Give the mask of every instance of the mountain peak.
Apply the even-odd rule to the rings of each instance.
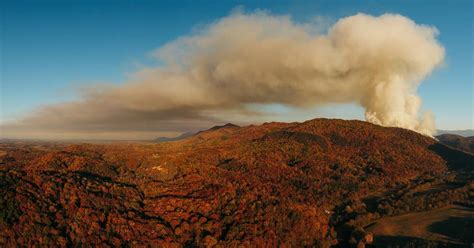
[[[239,128],[240,126],[230,123],[228,123],[224,125],[217,125],[207,130],[216,130],[230,128]]]

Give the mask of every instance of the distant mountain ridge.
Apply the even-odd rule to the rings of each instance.
[[[186,132],[178,136],[174,137],[160,137],[155,139],[154,142],[158,142],[159,143],[164,142],[168,142],[180,140],[193,136],[196,133],[194,132]]]
[[[232,123],[228,123],[224,125],[217,125],[210,128],[206,130],[196,132],[190,131],[191,132],[186,132],[175,137],[158,137],[153,141],[159,143],[164,142],[168,142],[182,140],[195,135],[202,132],[209,131],[213,131],[221,129],[232,128],[237,128],[241,127]],[[458,135],[464,137],[474,136],[474,130],[470,129],[465,129],[467,130],[437,130],[436,135],[439,136],[445,134],[451,134]]]
[[[459,135],[447,134],[443,134],[435,137],[439,140],[439,142],[456,149],[473,154],[474,154],[474,136],[468,137],[464,137]]]
[[[230,123],[227,123],[227,124],[219,126],[215,126],[207,130],[217,130],[225,128],[239,128],[240,126]]]
[[[437,130],[437,131],[436,135],[451,134],[457,135],[461,136],[466,137],[474,136],[474,130],[472,129],[467,129],[465,130]]]
[[[230,123],[226,123],[228,124],[214,126],[206,130],[195,132],[186,132],[178,136],[174,137],[160,137],[154,140],[154,142],[158,142],[159,143],[164,142],[168,142],[182,140],[193,136],[197,134],[210,131],[214,131],[224,129],[228,129],[239,128],[240,126]]]

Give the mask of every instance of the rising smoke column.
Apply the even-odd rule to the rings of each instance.
[[[139,71],[123,86],[90,87],[79,101],[53,105],[43,108],[15,123],[2,126],[7,132],[18,133],[36,129],[40,131],[60,130],[64,132],[102,132],[106,130],[125,132],[132,130],[166,131],[179,130],[197,123],[209,123],[234,115],[250,116],[260,114],[253,104],[281,104],[297,108],[305,108],[331,103],[356,103],[365,108],[366,120],[377,124],[411,129],[430,136],[436,131],[431,113],[420,114],[421,98],[415,93],[420,82],[444,61],[444,48],[435,40],[438,32],[434,27],[417,24],[408,18],[394,14],[387,14],[377,17],[361,14],[340,19],[324,34],[319,33],[320,28],[317,23],[295,23],[287,16],[274,16],[261,11],[252,14],[234,13],[203,28],[190,35],[181,37],[158,49],[155,53],[164,65],[156,68],[145,68]]]

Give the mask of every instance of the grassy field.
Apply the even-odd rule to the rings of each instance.
[[[398,240],[402,242],[412,239],[421,239],[446,242],[455,245],[463,245],[470,246],[474,241],[474,209],[456,205],[446,207],[429,211],[414,213],[381,219],[367,227],[367,230],[373,233],[375,237],[375,244],[383,246],[389,242],[391,243]]]

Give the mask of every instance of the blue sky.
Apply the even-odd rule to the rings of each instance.
[[[418,23],[432,25],[438,28],[440,32],[438,39],[446,50],[445,66],[434,72],[419,88],[419,93],[423,99],[423,109],[430,109],[434,112],[438,129],[461,129],[474,128],[473,111],[474,106],[473,97],[473,1],[313,1],[227,1],[41,1],[20,1],[1,1],[1,119],[5,120],[18,117],[43,105],[69,100],[77,97],[75,90],[83,85],[105,82],[118,84],[123,83],[127,76],[142,66],[157,63],[150,57],[150,52],[166,43],[189,33],[198,26],[207,24],[227,15],[238,6],[249,11],[260,9],[276,14],[287,14],[297,21],[303,22],[320,15],[330,21],[361,12],[374,15],[386,13],[397,13],[409,17]],[[298,120],[320,116],[350,118],[363,118],[362,109],[352,106],[320,108],[311,113],[295,113],[287,118]]]

